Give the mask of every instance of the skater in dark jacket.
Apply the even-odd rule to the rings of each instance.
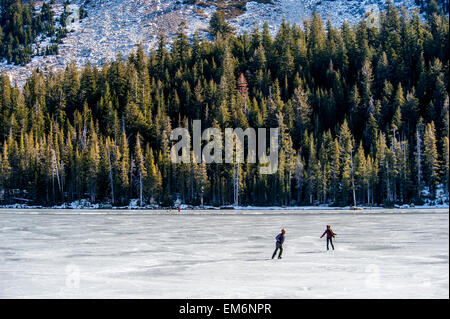
[[[333,243],[332,238],[334,238],[336,235],[331,228],[330,225],[327,225],[327,229],[324,232],[320,238],[324,238],[323,237],[326,233],[327,237],[327,250],[329,250],[329,243],[331,243],[332,248],[334,251],[334,247]]]
[[[281,259],[282,257],[283,248],[282,246],[284,242],[285,237],[285,233],[286,233],[285,229],[282,229],[280,235],[279,233],[276,237],[276,248],[272,256],[272,260],[274,258],[278,250],[280,250],[279,252],[278,259]]]

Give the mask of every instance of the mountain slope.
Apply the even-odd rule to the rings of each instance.
[[[26,66],[9,65],[4,61],[0,64],[0,68],[6,71],[12,82],[21,86],[34,68],[38,67],[42,70],[64,67],[73,60],[78,66],[88,63],[100,65],[115,58],[119,53],[126,57],[140,42],[147,51],[155,47],[159,33],[166,34],[169,43],[171,37],[177,30],[182,20],[186,22],[186,32],[189,36],[198,30],[203,37],[208,35],[206,31],[212,14],[218,7],[224,7],[230,0],[198,2],[194,4],[172,0],[112,0],[108,1],[94,0],[89,1],[81,0],[71,0],[69,9],[74,13],[69,17],[67,28],[69,32],[67,36],[59,46],[59,54],[45,57],[37,56]],[[276,32],[284,17],[287,22],[301,24],[303,19],[310,17],[313,12],[319,13],[323,19],[329,19],[335,25],[341,25],[343,21],[356,22],[367,12],[372,11],[376,13],[385,5],[386,1],[378,0],[351,1],[347,0],[324,1],[312,0],[303,1],[293,0],[273,0],[273,3],[267,3],[252,1],[246,3],[246,10],[241,14],[233,17],[228,20],[238,33],[249,32],[255,27],[261,27],[267,20],[272,35]],[[63,11],[63,0],[55,0],[52,6],[56,16]],[[80,22],[78,18],[78,10],[84,3],[89,15]],[[393,1],[396,6],[404,5],[408,8],[415,7],[413,0]],[[42,7],[42,1],[35,1],[35,7]]]

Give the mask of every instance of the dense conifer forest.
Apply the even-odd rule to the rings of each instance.
[[[5,73],[0,75],[0,197],[2,203],[24,202],[43,205],[52,205],[83,199],[115,205],[126,205],[135,198],[141,206],[153,203],[169,206],[176,200],[193,205],[229,205],[234,203],[237,183],[240,205],[384,205],[422,203],[427,197],[434,198],[439,187],[448,194],[449,174],[449,20],[438,7],[428,9],[424,19],[415,11],[398,10],[390,3],[381,14],[379,26],[361,22],[353,26],[345,23],[337,29],[316,14],[302,25],[282,24],[275,37],[270,36],[267,23],[263,29],[237,36],[218,15],[210,33],[215,35],[213,42],[196,36],[187,37],[181,24],[170,50],[161,34],[157,49],[147,53],[140,47],[126,59],[120,56],[99,68],[89,64],[78,70],[73,63],[65,69],[46,74],[36,69],[22,88],[13,87]],[[203,128],[280,127],[279,167],[274,175],[260,175],[257,164],[175,164],[170,161],[170,131],[176,127],[191,128],[195,119],[201,119]],[[0,46],[3,55],[10,41]]]
[[[9,63],[20,65],[25,65],[30,62],[32,57],[38,55],[52,55],[58,53],[58,45],[67,34],[66,24],[66,20],[69,15],[68,7],[69,1],[65,2],[63,11],[59,17],[55,17],[51,7],[52,1],[43,2],[41,8],[35,8],[33,1],[9,0],[0,0],[0,61],[4,59]],[[45,45],[40,45],[43,40]]]

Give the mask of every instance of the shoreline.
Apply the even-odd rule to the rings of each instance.
[[[387,208],[379,206],[369,207],[365,206],[351,207],[350,206],[342,207],[310,206],[300,206],[284,207],[272,206],[268,207],[254,206],[247,206],[231,207],[233,206],[219,207],[208,206],[200,207],[183,207],[179,213],[176,207],[129,207],[125,206],[119,207],[59,207],[55,206],[51,207],[37,206],[8,205],[0,206],[0,211],[29,211],[33,210],[46,211],[82,211],[86,212],[90,211],[95,212],[107,211],[128,212],[167,212],[179,214],[197,212],[211,212],[215,213],[224,212],[234,212],[239,213],[246,212],[251,213],[283,211],[287,213],[292,212],[338,212],[355,213],[392,212],[400,212],[424,210],[449,210],[449,204],[444,205],[424,206],[412,206],[406,205],[395,207],[389,207]]]

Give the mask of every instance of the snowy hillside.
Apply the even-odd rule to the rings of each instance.
[[[196,31],[205,36],[211,15],[217,9],[213,0],[202,5],[188,4],[183,1],[167,0],[91,0],[85,6],[89,15],[80,22],[78,18],[78,8],[86,2],[83,0],[71,0],[70,9],[73,13],[68,20],[68,35],[59,46],[59,55],[43,57],[39,56],[33,58],[32,62],[25,66],[8,65],[4,62],[0,63],[0,68],[8,73],[13,83],[23,85],[25,78],[30,74],[32,69],[38,67],[42,70],[64,67],[73,60],[78,65],[83,65],[89,62],[97,65],[101,65],[109,60],[115,59],[116,55],[120,53],[125,56],[135,49],[137,43],[142,43],[145,49],[149,50],[155,46],[158,33],[162,32],[166,35],[169,42],[171,37],[182,21],[186,22],[186,33],[192,34]],[[261,27],[266,20],[269,24],[271,33],[275,33],[284,17],[287,22],[301,24],[304,18],[309,18],[313,12],[319,13],[323,19],[329,19],[334,25],[339,26],[343,21],[356,22],[369,11],[376,12],[383,8],[386,0],[367,0],[361,1],[343,0],[329,1],[309,0],[305,1],[295,0],[274,0],[273,4],[250,1],[246,5],[246,9],[244,13],[228,20],[238,33],[250,31],[256,26]],[[62,12],[64,0],[55,0],[52,6],[56,16]],[[414,7],[414,0],[392,1],[397,6],[405,5],[408,9]],[[42,5],[42,1],[35,1],[35,6],[39,9]]]

